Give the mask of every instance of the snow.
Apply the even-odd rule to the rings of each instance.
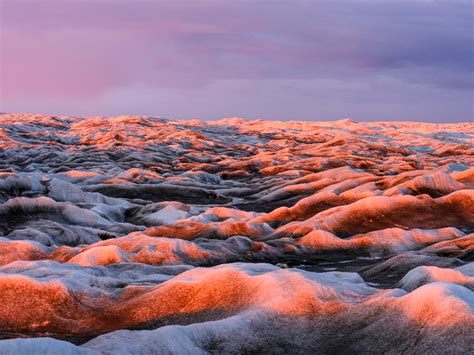
[[[422,285],[435,282],[447,282],[462,285],[474,291],[474,277],[469,275],[474,274],[474,263],[472,263],[456,269],[449,269],[432,266],[420,266],[409,271],[400,281],[401,287],[407,290],[413,290]],[[472,305],[474,308],[474,303]]]
[[[412,122],[355,122],[349,119],[332,122],[277,122],[232,118],[211,122],[131,116],[107,117],[73,117],[0,113],[0,327],[4,335],[18,338],[0,341],[0,353],[88,354],[97,353],[336,353],[435,352],[468,353],[474,346],[472,327],[474,320],[474,274],[472,258],[474,247],[474,124],[466,123],[444,125]]]

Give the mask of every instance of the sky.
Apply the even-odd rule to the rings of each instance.
[[[216,119],[234,117],[286,120],[331,120],[349,117],[359,121],[400,120],[439,122],[469,121],[474,119],[474,6],[472,1],[456,0],[437,1],[421,0],[278,0],[215,0],[154,0],[0,0],[0,112],[21,112],[63,115],[143,115],[190,119]]]

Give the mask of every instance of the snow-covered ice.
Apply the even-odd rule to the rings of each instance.
[[[183,121],[151,117],[73,117],[0,113],[0,340],[0,354],[115,354],[168,353],[173,354],[240,353],[466,353],[474,352],[474,123],[436,124],[409,122],[355,122],[349,119],[332,122],[278,122],[233,118],[216,121]]]

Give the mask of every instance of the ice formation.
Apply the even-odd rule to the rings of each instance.
[[[474,351],[474,123],[436,124],[409,122],[295,122],[249,121],[235,118],[216,121],[183,121],[151,117],[72,117],[0,113],[0,339],[0,353],[91,354],[184,353],[410,353],[468,353]]]

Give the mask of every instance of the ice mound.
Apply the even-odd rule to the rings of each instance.
[[[474,263],[473,263],[454,269],[448,269],[431,266],[421,266],[411,270],[407,274],[400,282],[401,287],[407,290],[412,290],[424,284],[435,282],[448,282],[462,285],[474,291]],[[472,305],[474,308],[474,303]]]
[[[229,264],[206,269],[198,268],[186,271],[157,286],[136,284],[130,280],[128,284],[120,280],[124,277],[111,269],[97,271],[80,268],[89,265],[89,259],[99,255],[86,255],[73,266],[49,262],[40,262],[35,264],[24,262],[13,263],[0,268],[1,301],[3,306],[0,314],[5,330],[67,332],[84,335],[124,328],[152,322],[165,322],[166,318],[198,314],[204,317],[220,317],[251,308],[258,308],[280,314],[305,315],[315,311],[332,313],[347,303],[359,301],[377,290],[368,287],[357,274],[335,272],[324,274],[318,274],[296,270],[283,270],[268,264]],[[107,249],[100,258],[115,257],[119,252],[108,247],[101,247]],[[17,304],[22,304],[25,308],[24,312],[18,313]]]
[[[194,304],[185,306],[186,311],[200,309],[205,304],[217,300],[207,293],[209,287],[220,293],[219,302],[213,306],[219,309],[218,314],[206,315],[197,312],[194,318],[202,320],[188,325],[170,325],[151,330],[121,330],[102,335],[80,346],[73,347],[67,343],[51,339],[11,340],[0,342],[0,352],[12,351],[28,352],[38,341],[38,348],[49,352],[66,351],[73,353],[145,353],[159,350],[168,353],[203,353],[227,351],[234,353],[257,351],[288,351],[292,349],[298,352],[322,350],[328,352],[340,350],[342,341],[346,350],[357,352],[364,350],[400,351],[416,341],[417,349],[427,352],[435,352],[440,345],[448,352],[458,352],[471,347],[474,343],[471,328],[474,317],[472,292],[460,286],[440,283],[423,286],[412,293],[377,291],[366,286],[352,274],[334,274],[312,277],[300,272],[292,276],[265,265],[250,268],[239,265],[221,267],[210,273],[202,274],[199,269],[184,273],[161,286],[174,283],[189,289],[195,281],[204,286],[204,294],[193,297]],[[238,275],[237,283],[247,278],[257,278],[250,289],[237,290],[231,287],[224,290],[211,285],[216,282],[225,280],[230,270]],[[292,290],[281,285],[284,281],[297,282],[302,288]],[[235,303],[232,312],[224,312],[223,307],[230,297]],[[242,302],[253,302],[252,308],[241,309]],[[407,330],[422,329],[407,337]],[[154,308],[145,311],[140,307],[140,314],[149,314]],[[233,296],[235,291],[241,295],[236,300]],[[270,291],[266,286],[278,286]],[[180,300],[173,300],[172,305]],[[310,330],[310,335],[303,331]]]

